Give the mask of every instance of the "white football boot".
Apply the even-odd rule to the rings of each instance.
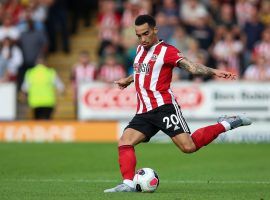
[[[230,124],[230,129],[234,129],[239,127],[242,126],[247,126],[252,124],[252,120],[247,117],[243,115],[238,115],[236,116],[223,116],[218,118],[217,122],[220,123],[224,121]]]
[[[108,193],[119,192],[136,192],[136,189],[131,187],[124,183],[122,183],[116,186],[116,187],[104,190],[104,193]]]

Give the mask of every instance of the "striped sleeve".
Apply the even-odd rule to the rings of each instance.
[[[168,46],[164,59],[164,62],[172,66],[173,67],[177,66],[177,63],[184,58],[184,57],[180,51],[174,47],[172,46]]]

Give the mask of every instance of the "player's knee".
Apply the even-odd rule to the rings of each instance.
[[[182,152],[187,153],[192,153],[196,151],[196,147],[193,145],[185,145],[181,146],[181,148]]]
[[[127,143],[126,145],[126,140],[122,137],[120,137],[118,141],[118,146],[128,145]]]
[[[118,146],[129,145],[133,145],[133,143],[131,139],[126,137],[121,136],[118,141]]]

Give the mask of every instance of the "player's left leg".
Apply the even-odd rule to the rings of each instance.
[[[135,173],[136,163],[136,156],[134,146],[142,142],[148,142],[152,136],[156,134],[158,130],[158,128],[151,124],[148,119],[152,112],[147,113],[136,115],[125,129],[123,134],[120,138],[118,142],[118,146],[119,160],[118,158],[121,174],[122,174],[123,182],[115,187],[108,189],[104,190],[104,192],[136,192],[133,182],[133,178]]]
[[[126,128],[123,134],[120,138],[118,142],[118,151],[119,159],[118,159],[121,175],[122,173],[123,182],[115,187],[104,190],[105,193],[118,192],[134,192],[136,191],[133,183],[133,178],[135,173],[136,163],[136,158],[134,146],[140,143],[146,139],[146,136],[142,133],[132,128]]]

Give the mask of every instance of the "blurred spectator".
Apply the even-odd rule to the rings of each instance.
[[[145,14],[147,13],[147,9],[146,11],[144,7],[143,9],[141,2],[143,1],[141,0],[127,0],[129,1],[125,2],[125,6],[122,18],[121,26],[122,24],[123,29],[127,29],[132,28],[134,21],[138,15]]]
[[[12,19],[11,23],[14,24],[15,24],[19,22],[19,18],[24,9],[19,0],[7,0],[5,3],[3,8],[5,13],[11,16],[11,21]]]
[[[116,5],[114,1],[112,0],[102,0],[100,4],[100,11],[98,17],[98,23],[99,37],[101,41],[107,40],[111,41],[110,40],[117,35],[119,35],[120,31],[121,16],[116,12]]]
[[[2,25],[0,27],[0,40],[1,42],[4,38],[8,37],[13,40],[18,40],[18,39],[20,35],[19,31],[16,26],[13,25],[12,20],[12,16],[8,14],[5,14],[4,16]]]
[[[236,20],[234,14],[234,10],[231,4],[227,3],[223,4],[222,4],[220,9],[220,14],[217,19],[217,25],[221,25],[224,26],[228,29],[233,29],[236,25]]]
[[[2,24],[4,13],[5,15],[4,8],[4,2],[0,1],[0,21]]]
[[[144,10],[144,12],[150,14],[154,15],[155,5],[155,0],[141,0],[140,4],[141,3],[142,10]]]
[[[213,22],[211,22],[212,24],[210,25],[216,25],[216,19],[218,19],[220,11],[220,1],[218,0],[209,0],[209,2],[207,6],[207,9],[210,15],[210,20]]]
[[[199,42],[200,48],[208,50],[207,49],[209,48],[213,41],[214,33],[213,29],[209,26],[208,20],[205,18],[198,18],[196,24],[190,27],[190,33],[192,36],[194,38]]]
[[[126,76],[126,73],[123,66],[117,62],[116,58],[113,56],[107,56],[103,65],[101,65],[98,77],[99,80],[105,82],[110,83],[114,82],[114,81]]]
[[[69,53],[70,51],[70,46],[68,26],[67,15],[67,2],[64,0],[54,0],[54,3],[49,7],[48,12],[47,23],[47,28],[49,43],[49,51],[54,53],[57,49],[57,37],[58,33],[60,33],[62,42],[62,49],[65,53]]]
[[[34,28],[37,30],[41,31],[45,31],[45,24],[44,24],[47,17],[47,11],[45,5],[40,4],[39,1],[35,0],[31,0],[28,5],[25,9],[20,18],[18,25],[17,25],[20,31],[23,32],[28,30],[28,20],[32,20]]]
[[[35,29],[34,22],[31,17],[27,17],[25,23],[26,21],[26,29],[21,35],[19,42],[19,46],[21,47],[23,55],[24,61],[22,66],[19,70],[18,79],[18,88],[19,90],[23,81],[24,75],[27,69],[34,67],[36,63],[38,57],[44,57],[47,52],[48,48],[48,41],[47,37],[44,32],[39,30],[40,29]]]
[[[261,38],[262,33],[264,29],[264,25],[259,21],[259,17],[257,7],[252,5],[249,9],[249,17],[245,24],[244,25],[243,31],[245,35],[246,39],[246,47],[243,56],[243,64],[244,70],[251,63],[252,59],[252,51],[254,47],[254,46]]]
[[[175,0],[163,0],[162,3],[163,4],[159,7],[158,12],[164,13],[164,14],[166,17],[167,23],[170,25],[178,25],[179,21],[179,12],[178,5],[177,5]]]
[[[102,65],[107,57],[108,56],[114,56],[118,63],[123,64],[125,64],[124,50],[122,46],[119,43],[121,42],[117,42],[118,40],[114,41],[116,42],[112,41],[104,41],[101,45],[99,50],[100,60],[99,65]]]
[[[190,41],[189,50],[188,48],[187,55],[188,55],[190,60],[194,62],[196,62],[197,58],[197,55],[201,49],[200,48],[199,44],[197,40],[194,39]]]
[[[260,20],[265,26],[269,26],[270,24],[270,1],[268,0],[262,0],[259,12],[259,16]]]
[[[263,32],[262,36],[262,40],[257,43],[254,48],[253,55],[253,57],[264,57],[266,59],[266,63],[270,66],[270,27],[266,29]]]
[[[171,38],[174,32],[175,26],[176,25],[169,24],[165,14],[162,12],[158,12],[156,16],[156,20],[158,31],[158,37],[163,40],[167,43]]]
[[[202,4],[197,0],[190,0],[186,1],[182,1],[182,3],[180,6],[180,17],[181,19],[187,27],[188,28],[191,26],[195,26],[198,21],[199,18],[207,18],[208,16],[208,12],[205,6]]]
[[[251,17],[250,13],[252,8],[251,7],[253,6],[251,2],[246,0],[237,0],[235,6],[235,12],[237,23],[241,28],[248,22],[246,21],[250,21],[250,17]]]
[[[213,55],[218,62],[220,61],[224,61],[228,62],[228,65],[234,68],[237,73],[235,74],[239,75],[240,71],[240,60],[239,55],[242,53],[243,49],[243,43],[239,40],[235,40],[233,36],[232,32],[227,32],[227,34],[225,36],[224,40],[221,40],[216,43],[213,49]]]
[[[122,29],[122,43],[125,48],[130,48],[137,45],[137,38],[135,34],[134,33],[134,27],[133,29],[135,19],[138,15],[145,14],[147,14],[147,10],[143,7],[143,4],[141,4],[142,0],[128,0],[128,1],[124,3],[124,11],[122,17],[121,23]]]
[[[27,70],[22,88],[23,91],[28,93],[28,103],[30,107],[33,111],[34,119],[41,120],[48,120],[52,118],[52,114],[54,109],[56,105],[56,99],[55,88],[62,92],[64,91],[64,86],[62,82],[58,76],[55,70],[46,66],[43,59],[39,59],[36,66],[34,68]]]
[[[96,80],[97,72],[97,68],[95,64],[90,62],[89,52],[87,51],[81,51],[79,54],[78,62],[77,63],[73,65],[71,73],[71,79],[74,90],[74,96],[76,100],[77,94],[77,88],[80,83],[87,82],[92,82]]]
[[[225,26],[221,25],[215,27],[215,31],[214,40],[212,45],[213,45],[222,40],[223,40],[223,39],[228,31],[228,30]]]
[[[175,30],[173,35],[168,42],[170,44],[174,46],[178,49],[185,55],[186,55],[190,47],[190,46],[194,39],[188,35],[187,36],[185,29],[181,26],[177,26]]]
[[[270,81],[270,66],[268,62],[267,64],[267,60],[263,57],[265,56],[257,56],[255,60],[255,64],[249,65],[244,74],[244,80],[253,81]]]
[[[2,59],[5,59],[7,66],[8,79],[11,81],[15,81],[16,80],[19,67],[23,64],[23,57],[21,49],[18,47],[14,41],[7,37],[0,43],[0,57],[1,55]]]
[[[243,30],[246,36],[246,46],[249,51],[251,51],[253,48],[256,42],[260,40],[261,39],[261,35],[264,29],[264,28],[263,24],[259,21],[258,11],[256,7],[255,6],[251,6],[253,7],[250,7],[250,16],[246,23],[245,22],[244,28]]]

